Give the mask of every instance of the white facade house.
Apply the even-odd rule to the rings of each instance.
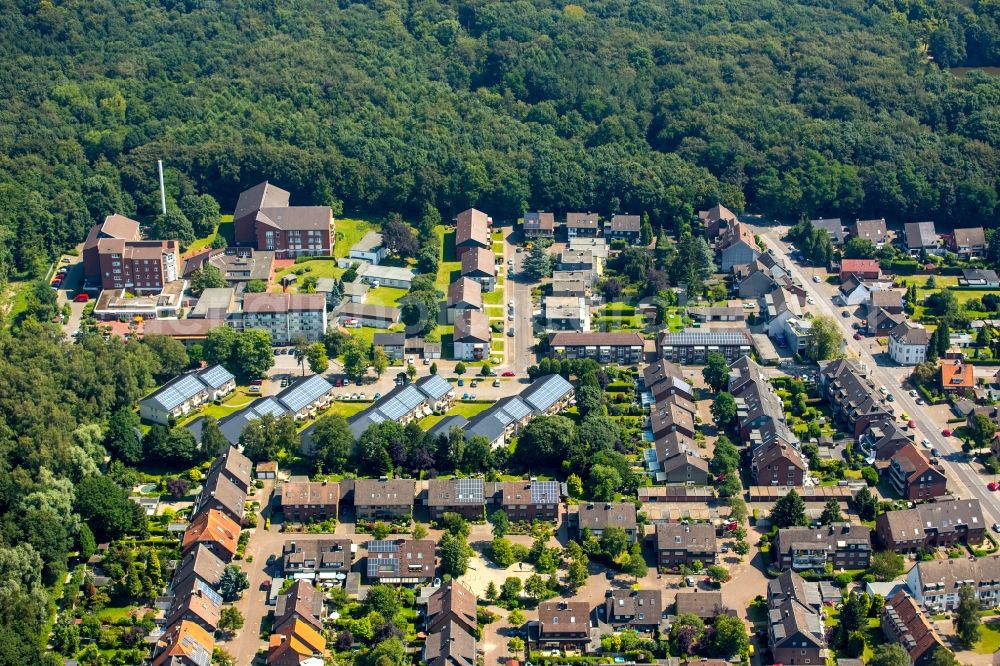
[[[379,264],[389,254],[383,243],[383,239],[380,233],[374,231],[370,231],[365,234],[363,238],[352,246],[349,251],[347,259],[342,259],[337,263],[341,267],[348,267],[357,261],[363,261],[375,265]]]
[[[171,419],[175,419],[190,413],[204,404],[220,399],[236,389],[235,377],[220,365],[215,365],[202,370],[181,375],[169,381],[156,391],[140,401],[140,417],[145,421],[168,426]]]
[[[930,341],[930,335],[924,327],[918,324],[913,324],[908,321],[904,321],[890,331],[889,338],[889,355],[896,363],[906,366],[914,366],[926,361],[927,348]]]
[[[802,352],[806,349],[813,337],[812,321],[806,319],[802,319],[794,317],[785,319],[783,332],[790,349],[796,352]]]
[[[917,563],[907,574],[907,585],[914,599],[928,611],[947,611],[957,609],[960,589],[967,584],[974,590],[982,608],[995,608],[1000,600],[1000,559],[997,555],[973,559],[968,558],[937,560]]]

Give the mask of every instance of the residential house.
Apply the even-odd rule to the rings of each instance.
[[[434,578],[436,567],[436,542],[428,539],[417,540],[407,539],[375,540],[367,542],[366,574],[369,581],[373,583],[398,584],[417,584],[427,582]]]
[[[466,441],[474,437],[483,437],[490,445],[491,449],[495,449],[505,445],[510,437],[518,433],[535,415],[531,407],[518,395],[502,398],[486,409],[480,412],[467,421],[464,426],[457,423],[448,426],[463,428]]]
[[[758,299],[778,288],[784,288],[798,296],[800,300],[800,304],[804,302],[807,295],[801,283],[797,282],[783,262],[769,253],[764,253],[748,264],[735,266],[732,270],[732,279],[740,297],[744,299]]]
[[[566,280],[554,280],[551,284],[552,289],[551,296],[558,297],[589,297],[591,293],[588,283],[584,279]]]
[[[586,653],[590,640],[590,609],[587,602],[579,601],[547,601],[538,605],[538,636],[537,649],[555,648],[560,649],[576,649]]]
[[[552,277],[553,284],[560,282],[583,282],[586,286],[588,290],[592,288],[598,279],[598,274],[590,268],[586,270],[554,270]],[[554,293],[552,295],[559,295]]]
[[[822,571],[828,563],[836,570],[848,569],[853,570],[868,568],[872,552],[871,531],[867,526],[844,523],[815,527],[790,527],[779,529],[773,550],[777,566],[781,569],[791,568],[797,571],[812,569]]]
[[[971,586],[982,609],[995,608],[1000,600],[1000,556],[992,555],[976,558],[938,559],[927,561],[920,561],[908,572],[906,581],[912,598],[926,610],[933,612],[944,612],[956,610],[959,603],[959,590],[966,585]]]
[[[610,249],[608,240],[604,238],[586,237],[574,237],[568,239],[567,247],[571,250],[583,250],[590,251],[594,257],[600,259],[603,265],[610,255]]]
[[[871,463],[876,460],[885,461],[890,459],[902,447],[914,441],[914,436],[907,432],[893,420],[885,420],[873,424],[858,438],[859,450]]]
[[[767,602],[768,606],[768,638],[774,664],[825,664],[828,656],[825,627],[822,615],[823,602],[818,583],[805,581],[798,573],[790,569],[768,582]]]
[[[872,425],[892,418],[881,401],[881,396],[867,373],[856,361],[847,359],[838,359],[827,362],[821,362],[819,380],[825,396],[831,406],[835,416],[848,426],[848,432],[858,438]]]
[[[745,318],[745,309],[741,307],[715,306],[708,306],[704,307],[690,307],[687,311],[690,317],[695,321],[704,323],[716,321],[743,321]]]
[[[562,491],[558,482],[552,481],[540,481],[534,479],[521,481],[505,482],[501,485],[499,502],[501,508],[512,521],[525,522],[529,523],[537,520],[552,521],[558,524],[561,512]]]
[[[669,432],[655,439],[653,446],[655,457],[655,465],[649,468],[654,471],[657,482],[690,484],[695,485],[708,485],[712,477],[709,468],[709,461],[700,454],[692,438],[679,432]]]
[[[747,329],[719,329],[695,329],[675,333],[663,331],[657,336],[657,346],[663,359],[682,364],[704,364],[710,351],[721,353],[729,363],[750,354],[753,342]]]
[[[967,428],[973,428],[975,423],[975,416],[980,414],[985,416],[1000,428],[1000,406],[994,405],[979,405],[974,407],[965,415],[966,425]]]
[[[366,262],[373,265],[378,265],[390,254],[384,243],[382,234],[375,231],[367,231],[364,236],[349,249],[347,258],[339,260],[337,265],[345,269],[357,262]]]
[[[894,289],[888,289],[884,290],[878,290],[871,292],[868,303],[867,311],[870,314],[880,307],[890,313],[899,315],[903,313],[903,295],[902,291]]]
[[[767,324],[767,332],[769,337],[776,338],[784,334],[785,322],[791,318],[801,319],[803,314],[801,307],[802,304],[798,296],[784,288],[779,287],[759,298],[759,313]]]
[[[624,530],[630,542],[634,542],[638,537],[637,510],[634,503],[628,502],[589,502],[576,505],[574,510],[568,516],[569,525],[581,536],[585,529],[594,537],[599,539],[603,535],[605,530],[614,527]]]
[[[422,662],[428,666],[476,666],[477,660],[477,651],[476,640],[474,636],[455,623],[448,623],[438,631],[428,635],[424,643]]]
[[[561,252],[558,266],[560,271],[590,271],[597,275],[601,275],[603,271],[603,262],[590,248],[584,249],[566,249]]]
[[[639,215],[615,214],[605,226],[605,237],[612,240],[622,240],[631,245],[639,245],[641,238],[641,218]]]
[[[325,206],[289,206],[290,193],[265,181],[240,194],[233,217],[235,245],[252,247],[258,250],[273,251],[276,259],[292,259],[302,256],[329,256],[333,254],[335,225],[331,207]]]
[[[491,335],[488,316],[483,312],[478,310],[463,310],[456,313],[454,320],[454,332],[453,336],[454,356],[456,360],[471,361],[479,361],[490,357]]]
[[[326,647],[326,642],[321,633],[315,630],[312,625],[301,620],[295,619],[285,624],[281,629],[281,633],[272,633],[269,638],[266,662],[267,666],[322,666]]]
[[[877,542],[885,549],[900,553],[915,553],[919,551],[928,551],[942,547],[951,547],[957,544],[979,546],[985,537],[986,522],[979,499],[953,499],[915,505],[913,508],[883,512],[876,518],[875,531]]]
[[[879,263],[877,259],[845,259],[841,261],[839,274],[842,283],[853,276],[854,277],[863,280],[875,280],[879,279],[881,275],[881,271]]]
[[[889,332],[889,355],[898,365],[912,366],[925,362],[927,349],[930,339],[930,333],[921,325],[904,321]]]
[[[858,238],[871,241],[876,248],[882,247],[888,241],[888,233],[885,219],[873,219],[871,220],[857,220],[851,228],[852,235]]]
[[[607,592],[605,604],[605,613],[606,621],[617,629],[621,628],[635,630],[641,632],[652,632],[658,628],[663,618],[664,612],[661,590],[612,589]]]
[[[681,523],[657,523],[656,528],[656,548],[658,568],[674,570],[681,566],[690,567],[694,561],[698,561],[707,566],[715,563],[716,555],[716,535],[714,526],[708,523],[685,524]]]
[[[340,486],[337,482],[321,481],[309,482],[289,481],[278,488],[278,506],[286,521],[303,522],[323,521],[338,518],[338,508],[340,497]]]
[[[522,227],[524,238],[534,238],[539,237],[550,238],[554,237],[555,222],[553,213],[547,212],[526,212],[523,217],[522,222]]]
[[[193,411],[206,403],[221,399],[231,393],[236,387],[235,377],[221,365],[217,364],[204,369],[180,375],[166,383],[139,403],[141,419],[163,425],[170,425],[172,420],[179,418]]]
[[[206,631],[214,633],[219,621],[222,605],[222,598],[220,594],[205,582],[196,577],[190,577],[181,584],[173,586],[171,591],[173,596],[170,607],[165,615],[165,626],[170,627],[184,621],[193,622]]]
[[[228,287],[240,287],[252,280],[270,281],[273,277],[274,252],[258,251],[248,247],[228,247],[221,249],[209,248],[184,260],[182,277],[188,281],[195,272],[207,266],[213,266],[221,272]]]
[[[985,256],[987,246],[984,229],[981,227],[956,229],[949,234],[945,234],[945,238],[946,244],[949,250],[957,254],[964,259],[979,258]]]
[[[910,663],[914,666],[923,666],[928,663],[937,649],[946,649],[933,624],[916,602],[905,592],[901,590],[886,600],[880,619],[880,626],[887,641],[901,645],[910,657]]]
[[[211,510],[220,511],[240,526],[245,522],[247,492],[242,488],[232,481],[230,477],[216,470],[214,474],[207,474],[200,491],[193,504],[191,511],[191,516],[195,517],[204,512]]]
[[[674,611],[674,615],[692,614],[700,618],[704,621],[710,621],[721,615],[736,615],[736,611],[728,608],[724,605],[722,592],[706,591],[696,588],[692,591],[679,591],[676,596]]]
[[[789,348],[794,352],[802,354],[807,350],[814,337],[812,320],[803,318],[790,317],[785,320],[782,333]]]
[[[274,344],[286,344],[301,338],[311,342],[319,341],[327,329],[326,298],[321,294],[291,293],[250,293],[243,296],[243,325],[245,329],[254,328],[261,328],[268,331]]]
[[[899,326],[907,321],[905,314],[901,313],[895,314],[881,307],[873,310],[868,310],[866,331],[871,335],[878,336],[884,336]]]
[[[358,270],[357,275],[359,280],[370,285],[374,288],[385,287],[407,290],[411,288],[415,273],[412,269],[395,266],[379,265],[363,263]]]
[[[831,244],[835,247],[841,247],[846,241],[846,230],[840,218],[825,219],[821,218],[815,220],[811,220],[810,224],[813,228],[817,228],[825,230],[830,238]]]
[[[389,360],[402,360],[405,354],[406,336],[405,332],[398,332],[394,333],[377,333],[373,334],[373,346],[381,348]]]
[[[947,486],[947,478],[941,469],[931,463],[920,449],[911,443],[900,448],[891,459],[887,472],[890,482],[896,491],[906,499],[915,500],[925,500],[942,496],[946,494]]]
[[[972,286],[989,289],[1000,289],[1000,277],[995,270],[981,269],[964,269],[962,277],[959,282],[961,286]]]
[[[960,358],[954,360],[942,360],[940,368],[940,382],[942,391],[946,393],[953,393],[970,391],[975,388],[974,365],[963,363]]]
[[[910,255],[915,257],[920,256],[923,251],[929,254],[939,254],[941,251],[939,244],[939,238],[933,221],[925,221],[923,222],[905,223],[904,230],[905,244],[907,251]]]
[[[445,513],[458,514],[467,520],[481,522],[484,518],[485,497],[484,492],[485,485],[482,478],[454,478],[452,479],[432,479],[428,481],[427,502],[431,519],[437,521],[441,521]]]
[[[429,634],[442,630],[446,625],[454,623],[470,634],[475,634],[478,628],[477,611],[477,598],[466,586],[459,582],[452,580],[438,587],[428,598],[424,623],[425,631]]]
[[[214,647],[214,630],[208,631],[195,622],[183,620],[169,627],[158,640],[154,648],[151,666],[208,666],[212,658]]]
[[[573,400],[575,393],[573,385],[559,374],[551,374],[537,378],[527,387],[521,391],[520,396],[531,409],[535,415],[541,415],[550,416],[562,410]]]
[[[284,577],[299,580],[334,580],[338,574],[346,574],[352,567],[355,547],[350,539],[338,538],[310,539],[304,538],[291,538],[282,545],[281,565]]]
[[[497,272],[495,260],[495,255],[492,250],[480,248],[473,248],[462,254],[460,276],[479,282],[483,292],[492,292],[496,287]]]
[[[412,512],[416,489],[415,481],[411,479],[390,479],[383,477],[379,479],[354,479],[354,505],[357,520],[362,521],[390,520],[409,517]]]
[[[644,367],[642,378],[642,388],[652,394],[655,401],[659,401],[671,395],[678,394],[689,400],[693,400],[694,393],[692,387],[685,379],[682,369],[677,365],[668,361],[659,359]]]
[[[491,249],[490,229],[491,219],[484,213],[475,209],[468,209],[458,214],[456,218],[456,225],[455,244],[456,256],[460,259],[469,250],[474,248]]]
[[[551,333],[548,338],[548,349],[552,355],[567,359],[591,358],[602,364],[614,363],[621,365],[637,364],[643,357],[644,339],[640,333],[592,332],[573,331]]]
[[[747,225],[737,222],[730,226],[720,235],[716,245],[717,249],[720,253],[720,267],[723,272],[728,272],[735,266],[749,264],[761,255],[761,251],[755,240],[753,233]]]
[[[779,439],[775,439],[756,446],[752,444],[751,463],[751,468],[756,484],[764,486],[802,486],[808,473],[808,462],[805,456],[797,446]]]
[[[679,395],[672,395],[660,402],[654,404],[650,411],[650,428],[654,438],[658,438],[668,433],[676,432],[690,438],[694,437],[696,430],[694,417],[696,410],[694,405]]]
[[[698,211],[697,215],[704,229],[706,238],[710,240],[716,238],[728,228],[739,221],[736,215],[730,210],[718,203],[717,205],[708,210],[702,211]]]
[[[550,329],[568,330],[585,332],[591,329],[590,310],[584,297],[568,297],[548,296],[543,299],[546,327]]]
[[[326,615],[323,594],[311,583],[305,580],[299,579],[294,582],[288,590],[278,596],[274,612],[273,632],[280,634],[291,623],[295,621],[304,622],[312,627],[315,631],[322,632],[323,628],[323,621]]]
[[[237,447],[230,445],[225,448],[213,461],[206,475],[206,479],[210,478],[217,474],[222,474],[245,494],[249,492],[252,481],[251,471],[254,464]]]
[[[172,576],[170,588],[179,588],[186,584],[189,578],[195,578],[204,582],[214,589],[218,589],[226,563],[213,552],[208,546],[199,543],[184,553]]]
[[[195,516],[185,532],[182,541],[182,552],[186,554],[190,552],[201,544],[205,546],[222,560],[228,563],[236,553],[240,531],[239,524],[220,511],[210,509]]]
[[[463,311],[470,310],[483,312],[482,286],[480,282],[466,277],[461,277],[449,285],[447,297],[447,319],[449,323],[454,324],[457,314]]]
[[[586,213],[568,212],[566,218],[566,224],[567,234],[570,239],[577,237],[587,236],[592,237],[597,236],[600,228],[598,214],[590,212]]]
[[[337,313],[341,323],[349,328],[368,327],[380,328],[384,329],[389,328],[400,320],[400,310],[395,307],[349,302],[342,302]]]

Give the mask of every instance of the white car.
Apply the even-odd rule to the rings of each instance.
[[[514,261],[513,258],[509,258],[507,262],[509,266],[513,266],[514,265]]]
[[[917,391],[915,390],[911,390],[908,392],[911,397],[917,397],[918,395]]]
[[[815,304],[815,300],[814,298],[810,296],[811,297],[807,297],[807,303],[810,304]]]
[[[931,443],[929,439],[925,438],[924,438],[921,443],[925,448],[930,448]]]
[[[880,385],[879,390],[882,394],[886,394],[887,392],[887,390],[885,386],[881,386]]]
[[[815,275],[812,277],[812,281],[815,283],[819,283],[822,281],[820,277]]]
[[[508,308],[513,309],[515,308],[514,300],[509,300],[507,306],[508,304]]]
[[[919,397],[916,401],[916,404],[921,406],[925,404],[924,400],[920,398]]]

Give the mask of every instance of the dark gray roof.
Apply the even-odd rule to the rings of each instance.
[[[426,640],[424,650],[424,661],[429,666],[475,666],[476,660],[476,639],[455,622],[449,622],[438,632],[430,634]]]
[[[484,436],[489,442],[493,442],[499,438],[510,423],[527,418],[532,412],[531,407],[519,396],[510,396],[500,400],[468,421],[465,427],[465,438],[468,439],[474,436]]]
[[[832,244],[836,245],[840,245],[844,243],[846,239],[846,231],[840,218],[832,218],[830,219],[819,219],[810,221],[811,227],[824,229],[830,237]]]
[[[908,249],[935,248],[938,243],[938,238],[933,221],[925,221],[921,222],[908,223],[904,224],[905,241]]]
[[[168,411],[173,409],[179,405],[208,389],[217,389],[236,378],[221,365],[216,364],[206,369],[180,375],[170,380],[150,395],[144,398],[142,402],[151,402],[162,409]]]
[[[461,415],[451,415],[439,421],[427,431],[427,435],[432,439],[436,439],[442,435],[448,435],[452,428],[464,429],[470,421]]]
[[[540,377],[521,392],[520,397],[537,413],[543,413],[564,397],[573,391],[573,385],[560,375],[553,374]]]
[[[378,346],[404,346],[406,337],[404,332],[398,332],[396,333],[375,333],[373,336],[373,345]]]

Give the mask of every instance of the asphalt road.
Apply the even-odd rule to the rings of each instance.
[[[756,231],[763,237],[776,256],[784,260],[794,276],[798,278],[815,300],[813,309],[833,318],[842,329],[847,343],[848,356],[856,358],[865,365],[875,383],[886,387],[894,395],[897,412],[906,412],[917,423],[917,439],[929,438],[932,447],[938,449],[942,465],[948,477],[949,489],[957,496],[965,498],[973,497],[980,500],[988,524],[993,524],[1000,515],[1000,497],[986,488],[986,481],[966,458],[957,439],[943,437],[940,432],[941,425],[934,422],[909,394],[904,382],[909,373],[909,369],[887,364],[892,362],[873,356],[864,337],[860,342],[853,339],[854,332],[838,308],[834,306],[828,295],[821,294],[809,277],[788,255],[787,245],[780,239],[785,229],[778,227],[756,227]]]
[[[514,339],[507,337],[507,354],[505,360],[505,368],[515,371],[519,376],[524,374],[528,366],[535,364],[536,359],[532,348],[535,342],[531,295],[531,283],[522,277],[522,266],[526,252],[517,253],[513,242],[515,234],[520,233],[515,229],[505,230],[504,243],[504,265],[506,270],[508,260],[514,258],[515,278],[505,280],[505,323],[509,329],[511,322],[506,322],[507,303],[512,300],[515,304]]]

